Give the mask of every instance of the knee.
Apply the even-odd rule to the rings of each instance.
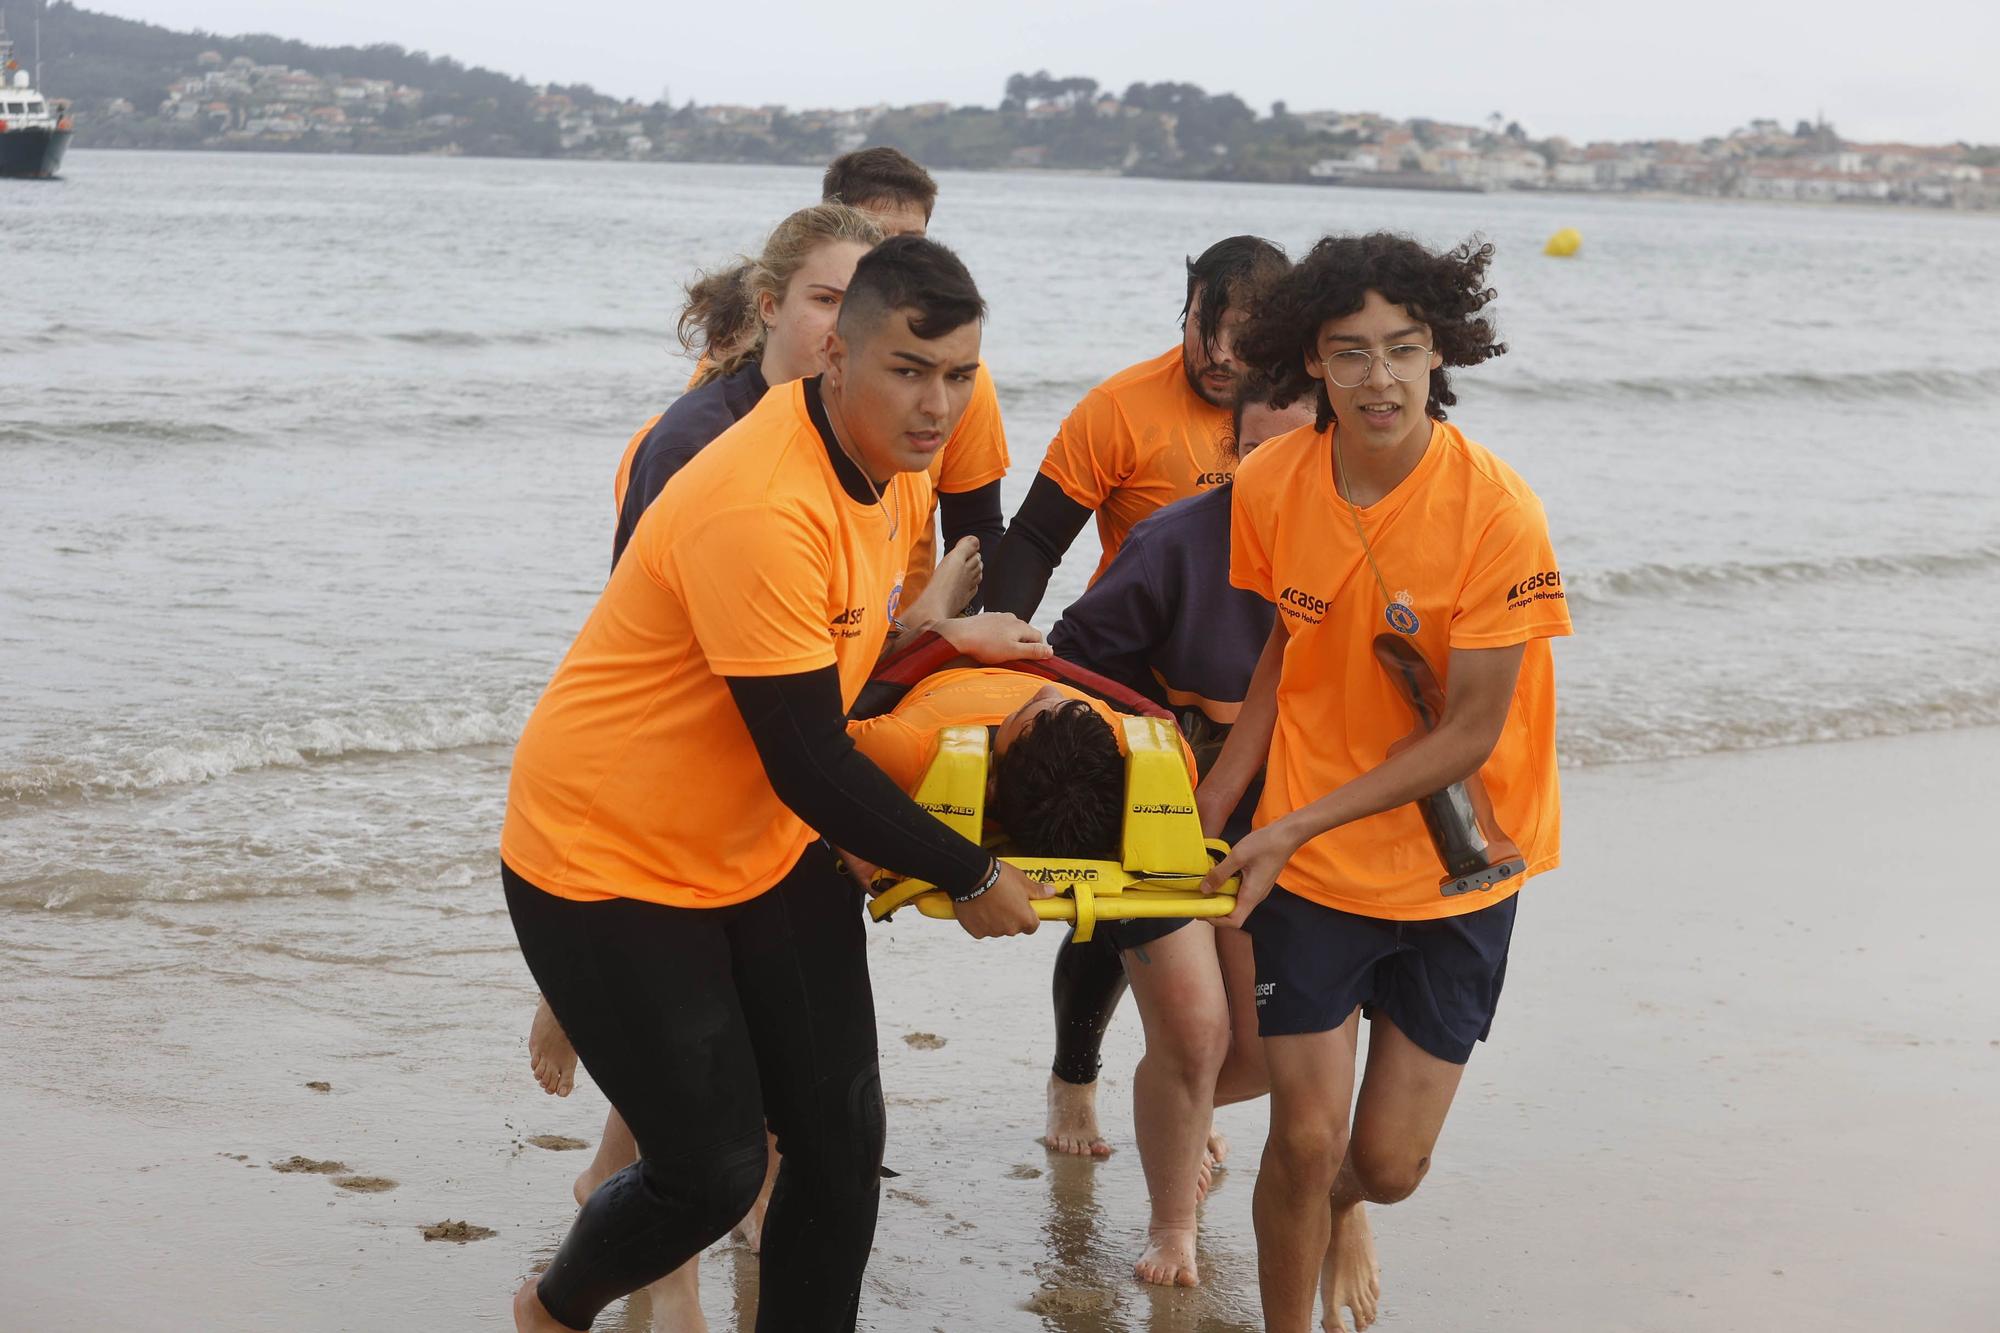
[[[1380,1205],[1398,1203],[1413,1194],[1428,1171],[1430,1163],[1429,1155],[1390,1148],[1372,1148],[1365,1141],[1357,1140],[1350,1156],[1350,1163],[1354,1178],[1367,1201]]]
[[[1292,1180],[1309,1185],[1323,1180],[1328,1190],[1346,1149],[1348,1136],[1344,1126],[1329,1120],[1295,1119],[1287,1123],[1274,1123],[1270,1128],[1265,1151],[1269,1167],[1275,1167]]]
[[[1182,1080],[1212,1087],[1228,1055],[1230,1037],[1226,1016],[1208,1016],[1189,1011],[1176,1015],[1161,1028],[1159,1041],[1148,1045],[1147,1058],[1158,1057]]]
[[[761,1128],[753,1135],[745,1134],[701,1153],[693,1160],[666,1161],[643,1157],[635,1168],[639,1185],[658,1199],[670,1200],[699,1217],[701,1228],[721,1235],[748,1213],[757,1200],[764,1179],[767,1159],[766,1142]]]

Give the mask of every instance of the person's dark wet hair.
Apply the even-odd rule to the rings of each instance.
[[[878,146],[847,153],[835,158],[826,169],[822,185],[822,200],[862,208],[884,202],[913,204],[921,208],[927,219],[934,209],[938,187],[926,169],[894,147]]]
[[[942,337],[985,316],[985,304],[968,270],[948,247],[918,236],[896,236],[884,241],[861,258],[847,287],[837,325],[842,338],[863,342],[892,310],[907,312],[912,333],[925,340]]]
[[[995,758],[989,816],[1010,838],[1020,855],[1120,860],[1125,802],[1125,762],[1111,727],[1087,702],[1073,698],[1032,717],[1004,753]]]
[[[1239,361],[1272,381],[1272,404],[1284,407],[1309,392],[1317,392],[1316,429],[1325,430],[1335,416],[1321,382],[1307,372],[1306,361],[1317,356],[1319,331],[1326,323],[1358,312],[1370,290],[1430,328],[1433,347],[1444,366],[1431,372],[1427,415],[1442,421],[1457,400],[1446,368],[1476,365],[1506,352],[1491,318],[1480,313],[1498,294],[1485,281],[1495,247],[1476,236],[1443,253],[1433,252],[1407,236],[1377,232],[1323,237],[1298,264],[1261,287],[1234,345]]]
[[[1240,454],[1245,411],[1256,407],[1272,405],[1272,387],[1266,376],[1253,372],[1247,372],[1232,405],[1228,446],[1231,452]]]
[[[1223,318],[1231,307],[1287,269],[1288,260],[1283,250],[1268,240],[1250,235],[1238,235],[1214,243],[1199,256],[1186,260],[1187,284],[1181,320],[1184,327],[1191,312],[1195,314],[1198,334],[1204,348],[1214,349]],[[1199,294],[1199,310],[1195,311]]]
[[[756,315],[747,298],[746,281],[751,266],[744,261],[716,271],[702,273],[685,285],[686,302],[677,323],[677,337],[683,349],[697,357],[715,361],[753,340],[757,331]]]

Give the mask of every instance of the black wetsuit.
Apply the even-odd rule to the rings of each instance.
[[[537,1286],[543,1305],[562,1323],[582,1329],[609,1303],[666,1275],[720,1237],[750,1209],[764,1174],[766,1123],[777,1134],[783,1159],[764,1238],[759,1333],[853,1329],[876,1217],[884,1124],[858,889],[825,842],[814,841],[773,889],[734,907],[686,910],[632,899],[577,901],[549,895],[503,866],[507,900],[525,960],[584,1065],[635,1134],[641,1157],[591,1195]],[[992,858],[924,811],[855,748],[847,735],[837,667],[786,675],[727,678],[728,686],[775,793],[800,819],[862,857],[962,895],[986,879]],[[872,499],[866,480],[833,441],[813,383],[807,403],[844,490],[857,501]]]

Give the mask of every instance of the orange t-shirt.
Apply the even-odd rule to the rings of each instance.
[[[882,506],[847,496],[807,408],[808,381],[779,387],[688,464],[642,518],[603,593],[527,723],[515,753],[500,851],[508,866],[541,889],[572,900],[621,896],[682,907],[721,907],[756,897],[785,874],[814,835],[774,793],[723,677],[793,674],[836,665],[845,703],[851,704],[879,657],[909,548],[908,516],[929,504],[930,482],[924,473],[899,474],[888,486],[887,507],[905,516],[896,540]]]
[[[1010,463],[1002,418],[992,377],[982,361],[977,370],[972,395],[956,429],[931,462],[929,473],[936,492],[943,494],[965,494],[1006,476]],[[905,579],[904,605],[914,601],[929,583],[940,557],[935,508],[925,516]],[[982,555],[989,560],[994,552],[982,551]]]
[[[655,413],[629,440],[619,464],[614,480],[614,523],[622,516],[624,500],[629,489],[633,461],[641,445],[660,420],[663,413]]]
[[[1057,483],[1069,498],[1095,512],[1103,555],[1090,581],[1102,576],[1132,527],[1159,508],[1231,480],[1236,461],[1228,443],[1232,413],[1203,400],[1188,383],[1179,346],[1162,355],[1126,369],[1090,391],[1065,419],[1049,447],[1039,472]]]
[[[1052,685],[1066,697],[1085,701],[1107,721],[1124,752],[1122,714],[1102,700],[1072,686],[1037,674],[1004,667],[969,667],[939,671],[914,686],[887,715],[848,723],[848,730],[858,749],[908,792],[916,789],[935,755],[938,730],[951,725],[997,726],[1046,686]],[[1192,782],[1195,777],[1195,760],[1184,739],[1182,745]]]
[[[1416,623],[1411,639],[1448,694],[1449,651],[1528,644],[1502,735],[1480,773],[1499,825],[1522,849],[1530,876],[1559,864],[1560,807],[1555,748],[1555,695],[1550,638],[1571,632],[1569,615],[1541,503],[1514,471],[1448,423],[1435,423],[1426,453],[1411,474],[1383,499],[1359,512],[1382,577]],[[1278,713],[1257,827],[1307,805],[1383,762],[1393,743],[1418,729],[1413,714],[1372,653],[1376,634],[1391,633],[1384,598],[1332,474],[1332,436],[1303,427],[1264,444],[1239,468],[1233,497],[1231,582],[1275,603],[1288,633],[1277,696]],[[1279,877],[1285,889],[1340,910],[1392,920],[1429,920],[1477,911],[1516,892],[1520,877],[1495,889],[1446,897],[1438,891],[1444,873],[1417,806],[1411,803],[1334,829],[1304,844]]]

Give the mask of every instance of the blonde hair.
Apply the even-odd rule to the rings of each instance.
[[[677,324],[682,347],[706,360],[695,381],[696,386],[731,374],[761,358],[767,335],[758,315],[759,299],[766,293],[781,302],[793,277],[815,251],[829,242],[848,241],[872,247],[884,238],[882,228],[866,214],[840,203],[823,203],[799,210],[782,221],[769,236],[759,257],[699,275],[686,286],[687,303]]]

